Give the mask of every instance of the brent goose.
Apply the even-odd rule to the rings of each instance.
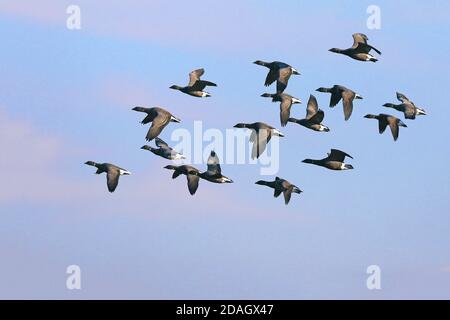
[[[97,168],[96,174],[100,174],[106,172],[107,174],[107,186],[110,193],[114,192],[118,184],[120,175],[129,175],[132,173],[127,170],[121,168],[112,164],[108,163],[97,163],[93,161],[89,161],[85,162],[86,165],[93,166]]]
[[[218,157],[214,151],[211,151],[210,155],[207,162],[207,171],[204,172],[198,175],[202,178],[208,181],[215,183],[233,183],[233,181],[227,177],[222,175],[221,171],[220,162]]]
[[[324,118],[324,113],[320,108],[319,110],[318,104],[316,98],[312,95],[310,95],[307,106],[306,114],[306,118],[304,119],[289,118],[288,121],[291,122],[296,123],[305,127],[312,130],[322,132],[329,132],[330,130],[329,128],[321,123]]]
[[[142,120],[141,124],[146,124],[152,121],[152,124],[147,134],[146,139],[148,141],[150,141],[157,137],[167,125],[171,122],[176,122],[180,124],[181,120],[171,114],[171,113],[164,109],[159,107],[146,108],[137,106],[132,109],[132,110],[145,113],[148,115]]]
[[[168,165],[164,167],[165,169],[174,170],[174,172],[172,176],[172,179],[174,179],[178,177],[178,176],[182,174],[186,175],[187,178],[188,188],[191,195],[194,195],[196,191],[198,188],[200,171],[194,167],[187,165],[176,166],[174,165]]]
[[[397,99],[403,103],[399,104],[387,103],[382,106],[392,108],[396,110],[404,113],[405,120],[406,119],[414,119],[419,115],[425,115],[427,114],[425,110],[421,108],[416,107],[414,103],[411,101],[404,95],[398,92],[395,94],[397,95]]]
[[[381,55],[381,52],[367,43],[368,37],[361,33],[356,33],[352,35],[354,42],[351,48],[345,49],[332,48],[332,49],[328,50],[335,53],[343,54],[348,56],[356,60],[363,61],[370,61],[375,62],[379,60],[369,53],[372,49],[376,52]]]
[[[297,187],[286,180],[276,177],[275,181],[265,181],[261,180],[256,182],[255,184],[267,186],[274,189],[274,197],[278,197],[282,192],[284,195],[285,202],[286,206],[289,203],[291,196],[292,193],[296,193],[300,194],[302,191]]]
[[[268,142],[271,140],[272,135],[281,137],[285,136],[278,130],[271,126],[261,122],[258,122],[250,124],[243,123],[239,123],[234,126],[236,128],[245,128],[253,130],[250,137],[250,142],[254,143],[253,144],[252,151],[252,159],[258,158],[264,151]]]
[[[297,75],[301,75],[296,69],[289,65],[283,62],[276,61],[272,62],[266,62],[258,60],[253,63],[259,65],[266,67],[270,69],[269,73],[267,75],[265,82],[265,86],[270,86],[273,82],[277,81],[277,93],[281,93],[284,91],[288,84],[289,79],[292,74]]]
[[[145,144],[141,149],[147,150],[153,153],[166,159],[172,160],[176,160],[185,159],[187,158],[183,155],[177,152],[170,147],[169,148],[168,144],[161,139],[156,137],[155,141],[156,145],[160,148],[154,148]]]
[[[273,94],[265,93],[260,96],[265,97],[270,97],[272,98],[272,102],[281,102],[280,105],[280,119],[281,125],[282,127],[286,126],[287,123],[290,115],[290,110],[292,105],[297,103],[301,103],[302,102],[298,99],[288,94],[284,93],[278,94]]]
[[[329,106],[332,107],[336,106],[342,98],[343,102],[343,108],[345,117],[345,121],[349,119],[352,113],[353,109],[353,99],[363,99],[363,97],[351,90],[343,86],[339,85],[335,85],[331,88],[326,88],[322,87],[315,90],[319,92],[331,93],[330,103]]]
[[[379,132],[381,135],[389,124],[394,140],[395,142],[398,138],[399,134],[399,126],[406,127],[407,127],[401,120],[391,115],[386,114],[382,114],[376,115],[369,114],[364,117],[370,119],[376,119],[378,120],[379,128]]]
[[[344,152],[336,149],[331,149],[331,151],[326,158],[319,160],[306,159],[301,162],[317,165],[333,170],[345,170],[354,169],[352,165],[344,163],[345,157],[348,157],[353,159],[351,156]]]
[[[178,90],[186,94],[196,97],[209,97],[212,95],[207,92],[203,91],[206,86],[218,86],[214,83],[209,81],[201,80],[200,78],[205,72],[203,68],[199,69],[193,71],[189,73],[189,82],[187,86],[183,87],[177,85],[173,85],[169,88],[173,89]]]

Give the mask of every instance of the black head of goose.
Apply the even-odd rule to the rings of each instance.
[[[210,182],[217,183],[233,183],[233,181],[227,177],[223,175],[222,174],[221,170],[220,161],[217,155],[214,151],[211,151],[210,155],[207,162],[207,171],[203,172],[204,173],[199,174],[200,178],[204,179]]]
[[[203,68],[199,69],[193,71],[189,73],[189,82],[187,86],[183,87],[177,85],[173,85],[169,88],[173,89],[178,90],[186,94],[196,97],[209,97],[212,95],[204,90],[206,86],[218,86],[214,83],[209,81],[199,79],[205,72]]]
[[[274,189],[274,197],[278,197],[282,192],[284,195],[285,202],[286,206],[289,203],[292,193],[297,193],[299,194],[304,191],[301,190],[296,186],[287,181],[287,180],[276,177],[277,178],[273,181],[267,181],[261,180],[256,182],[255,184],[262,185],[269,187]]]
[[[178,166],[172,165],[168,165],[164,167],[165,169],[174,170],[174,172],[172,176],[172,180],[173,179],[177,178],[180,174],[186,175],[187,179],[188,187],[188,189],[191,195],[194,195],[198,188],[200,171],[194,167],[189,165],[182,165]]]
[[[318,104],[316,98],[312,95],[310,95],[307,106],[306,114],[306,118],[304,119],[289,118],[288,121],[291,122],[296,123],[305,127],[312,130],[322,132],[328,132],[331,130],[327,126],[323,125],[322,122],[324,118],[324,113],[320,108],[319,110]]]
[[[286,126],[287,123],[290,116],[290,110],[292,105],[297,103],[300,104],[301,102],[300,100],[288,94],[284,93],[278,94],[273,94],[265,93],[260,96],[264,97],[268,97],[272,98],[272,102],[280,102],[280,122],[282,127]]]
[[[88,161],[84,163],[87,165],[92,166],[97,168],[96,174],[106,173],[107,175],[107,186],[110,193],[114,192],[118,185],[120,175],[129,175],[132,173],[129,171],[112,164],[108,163],[97,163],[93,161]]]
[[[315,91],[326,93],[331,93],[330,103],[329,105],[331,108],[335,106],[339,103],[342,98],[343,101],[343,109],[346,122],[351,116],[353,109],[353,99],[363,99],[362,96],[347,88],[343,86],[339,85],[335,85],[330,88],[320,87]]]
[[[386,129],[389,124],[390,128],[395,142],[398,138],[399,134],[399,127],[408,127],[401,120],[393,116],[386,114],[372,115],[374,114],[368,114],[363,118],[374,119],[378,120],[379,128],[379,133],[382,134]]]
[[[417,117],[415,116],[423,115],[427,115],[426,111],[423,109],[415,106],[415,104],[404,95],[398,92],[396,93],[397,99],[401,102],[403,103],[400,104],[386,103],[382,106],[392,108],[396,110],[404,113],[404,115],[405,119],[409,119],[413,120]]]
[[[258,60],[253,63],[255,64],[269,68],[269,71],[266,77],[265,86],[270,86],[273,82],[277,81],[277,93],[282,93],[286,88],[288,84],[289,79],[291,75],[301,75],[296,69],[289,65],[283,62],[278,61],[270,62],[266,62]]]
[[[148,115],[140,123],[145,124],[152,122],[152,124],[146,136],[146,140],[150,141],[157,137],[167,125],[171,122],[175,122],[180,123],[181,121],[180,119],[174,116],[168,111],[160,107],[156,107],[148,108],[137,106],[132,109],[132,110],[145,113]]]
[[[149,151],[156,155],[160,156],[166,159],[172,160],[176,160],[185,159],[187,158],[183,155],[177,152],[173,149],[165,142],[161,139],[159,138],[155,138],[155,142],[157,147],[159,148],[154,148],[150,146],[146,145],[144,145],[141,149]]]
[[[370,51],[373,50],[381,55],[381,52],[377,49],[368,44],[368,37],[361,33],[356,33],[352,35],[354,42],[351,48],[345,49],[333,48],[328,50],[335,53],[342,54],[348,56],[353,59],[361,61],[370,61],[375,62],[379,60],[370,54]]]
[[[246,128],[252,130],[250,140],[253,144],[252,151],[252,159],[258,158],[265,150],[267,144],[270,140],[272,136],[284,137],[284,135],[277,129],[267,124],[260,122],[256,122],[251,124],[243,123],[239,123],[234,126],[236,128]]]
[[[354,169],[353,165],[344,163],[345,157],[354,158],[344,152],[336,149],[331,149],[326,158],[318,160],[306,159],[301,162],[305,163],[312,164],[324,167],[331,170],[338,170],[336,171]]]

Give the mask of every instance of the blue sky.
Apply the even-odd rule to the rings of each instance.
[[[40,5],[22,0],[0,4],[0,141],[3,182],[0,188],[0,298],[190,298],[253,298],[276,299],[335,298],[390,299],[397,298],[450,298],[450,187],[447,112],[445,102],[449,100],[449,57],[450,7],[446,1],[360,1],[320,2],[227,1],[223,3],[166,1],[57,1],[43,0]],[[172,181],[170,172],[162,169],[168,162],[141,150],[146,130],[139,122],[143,116],[130,110],[135,105],[162,105],[184,120],[180,125],[170,125],[161,135],[168,142],[172,131],[178,127],[192,130],[194,120],[203,120],[203,127],[224,130],[239,122],[264,121],[279,128],[278,106],[259,96],[275,89],[263,87],[266,70],[251,63],[256,59],[286,61],[303,74],[292,78],[286,91],[305,102],[292,108],[292,116],[303,117],[308,96],[313,92],[325,113],[324,123],[333,130],[328,134],[319,134],[291,124],[282,130],[286,137],[280,139],[280,175],[300,187],[305,193],[293,196],[288,207],[268,189],[253,185],[260,177],[257,165],[223,165],[223,172],[236,182],[230,185],[214,185],[202,181],[195,197],[189,196],[184,178]],[[389,133],[378,135],[376,122],[362,118],[365,114],[391,111],[380,107],[384,102],[395,102],[395,91],[402,92],[430,113],[406,124],[395,143]],[[362,63],[328,52],[329,47],[350,47],[353,32],[363,32],[382,53],[379,63]],[[316,88],[340,83],[360,93],[365,99],[356,102],[352,118],[345,123],[341,106],[328,109],[329,95],[314,92]],[[169,85],[186,83],[188,71],[201,67],[206,69],[205,79],[219,83],[210,99],[197,99],[168,89]],[[99,177],[83,164],[86,160],[109,161],[131,170],[134,175],[122,178],[115,194],[107,193],[104,176]],[[322,158],[330,148],[342,149],[353,156],[354,171],[334,172],[300,163],[305,158]],[[78,264],[82,271],[82,291],[68,291],[65,286],[67,265]],[[366,266],[378,264],[382,271],[382,291],[369,291],[366,287]],[[69,4],[80,5],[82,29],[74,32],[66,29],[66,9]],[[366,29],[366,8],[373,3],[381,8],[381,30]]]

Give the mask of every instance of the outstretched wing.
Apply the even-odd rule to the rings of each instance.
[[[290,77],[292,73],[291,67],[289,65],[288,67],[282,68],[279,71],[279,73],[277,81],[277,93],[279,94],[283,92],[286,88]]]
[[[196,81],[200,80],[200,78],[204,73],[205,72],[203,68],[192,71],[192,72],[189,73],[189,82],[188,86],[190,86],[190,87],[194,85]]]
[[[191,195],[194,195],[197,189],[198,189],[199,181],[199,176],[191,174],[186,174],[187,178],[188,188]]]
[[[355,97],[355,93],[349,90],[346,90],[342,92],[343,104],[345,119],[346,120],[348,120],[350,117],[352,113],[353,109],[353,101]]]
[[[351,156],[344,152],[336,149],[331,149],[331,151],[328,156],[327,159],[331,161],[334,161],[343,162],[346,156],[353,159],[352,156]]]
[[[154,118],[151,126],[147,134],[146,139],[148,141],[150,141],[157,137],[162,131],[164,128],[170,121],[171,115],[167,112],[158,112],[158,115]]]
[[[118,169],[109,169],[107,173],[107,186],[110,193],[114,192],[118,185],[119,179],[120,174]]]
[[[380,134],[384,133],[385,129],[386,130],[388,123],[387,118],[385,117],[380,117],[378,120],[379,128],[379,132]]]
[[[354,42],[352,48],[356,48],[360,42],[361,43],[367,44],[368,38],[365,34],[360,33],[356,33],[352,35]]]
[[[268,129],[260,129],[255,133],[253,139],[254,137],[252,152],[252,159],[258,158],[265,150],[267,143],[270,141],[271,137],[271,131]]]
[[[410,101],[404,94],[397,92],[396,95],[398,100],[402,102],[403,103],[409,103]]]
[[[221,173],[220,161],[217,155],[214,151],[211,151],[210,155],[207,162],[207,173],[212,176],[215,175],[220,175]]]
[[[270,69],[270,70],[267,75],[265,81],[265,86],[270,86],[273,82],[277,80],[278,76],[278,70]]]
[[[282,95],[282,100],[280,106],[280,120],[281,124],[283,127],[286,126],[287,123],[290,115],[290,109],[292,105],[292,99],[291,97],[286,95]]]
[[[307,105],[306,115],[306,119],[311,119],[313,116],[317,114],[319,107],[318,109],[318,104],[316,98],[314,97],[316,96],[310,95]]]
[[[321,124],[324,118],[324,111],[323,111],[319,109],[316,114],[309,119],[309,121],[313,124]]]
[[[160,138],[156,138],[155,141],[155,142],[158,147],[165,148],[169,148],[168,144],[161,139]]]
[[[387,117],[387,121],[390,127],[393,137],[395,141],[398,139],[399,133],[398,119],[394,117],[390,116],[391,117]]]

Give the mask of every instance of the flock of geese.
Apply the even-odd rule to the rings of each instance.
[[[293,104],[301,103],[300,100],[284,92],[287,87],[291,75],[301,75],[298,71],[288,64],[279,61],[267,62],[258,60],[253,63],[269,69],[264,85],[269,86],[276,82],[276,94],[263,93],[262,97],[271,98],[273,102],[280,102],[280,123],[283,128],[289,122],[296,123],[309,129],[320,132],[330,132],[329,128],[322,123],[325,113],[319,108],[315,95],[310,95],[307,105],[305,118],[301,119],[290,117],[290,110]],[[168,144],[158,137],[166,126],[171,122],[180,123],[180,119],[161,107],[146,108],[138,106],[131,109],[145,114],[142,124],[152,123],[146,135],[146,141],[155,140],[156,148],[145,144],[142,148],[168,160],[177,160],[186,159],[183,155],[171,148]],[[188,190],[192,196],[197,191],[200,179],[215,183],[233,183],[231,179],[222,174],[219,158],[215,152],[211,151],[207,164],[207,169],[203,172],[190,165],[167,165],[164,169],[173,170],[172,179],[184,174],[187,178]],[[279,130],[263,122],[239,123],[233,127],[253,130],[249,138],[252,145],[252,159],[258,158],[264,151],[272,136],[284,136]],[[372,50],[381,55],[380,51],[368,44],[368,36],[357,32],[353,37],[354,42],[351,48],[345,49],[332,48],[328,51],[348,56],[354,60],[375,62],[379,60],[370,54]],[[334,107],[342,100],[345,121],[350,119],[352,112],[354,99],[364,99],[361,95],[341,85],[335,85],[330,88],[322,87],[317,89],[318,92],[331,94],[329,106]],[[206,87],[217,87],[215,83],[201,79],[204,73],[204,69],[193,70],[189,75],[189,82],[187,86],[172,85],[170,88],[198,98],[211,97],[210,93],[204,91]],[[346,170],[353,169],[352,165],[344,162],[346,157],[353,159],[349,154],[333,148],[325,158],[317,160],[311,159],[306,159],[302,162],[323,167],[332,170]],[[96,174],[106,173],[108,190],[114,193],[121,175],[128,175],[132,172],[109,163],[98,163],[88,160],[85,164],[98,168]],[[401,104],[385,103],[383,107],[392,108],[403,113],[405,118],[413,120],[420,115],[426,115],[425,109],[419,108],[403,94],[397,92],[397,98]],[[283,192],[285,204],[289,203],[292,193],[302,193],[299,188],[282,178],[276,177],[274,181],[257,181],[256,184],[266,186],[274,189],[274,197],[278,197]],[[392,115],[382,113],[377,115],[369,114],[364,117],[378,120],[380,135],[390,126],[394,140],[398,140],[399,132],[399,127],[407,127],[400,119]]]

